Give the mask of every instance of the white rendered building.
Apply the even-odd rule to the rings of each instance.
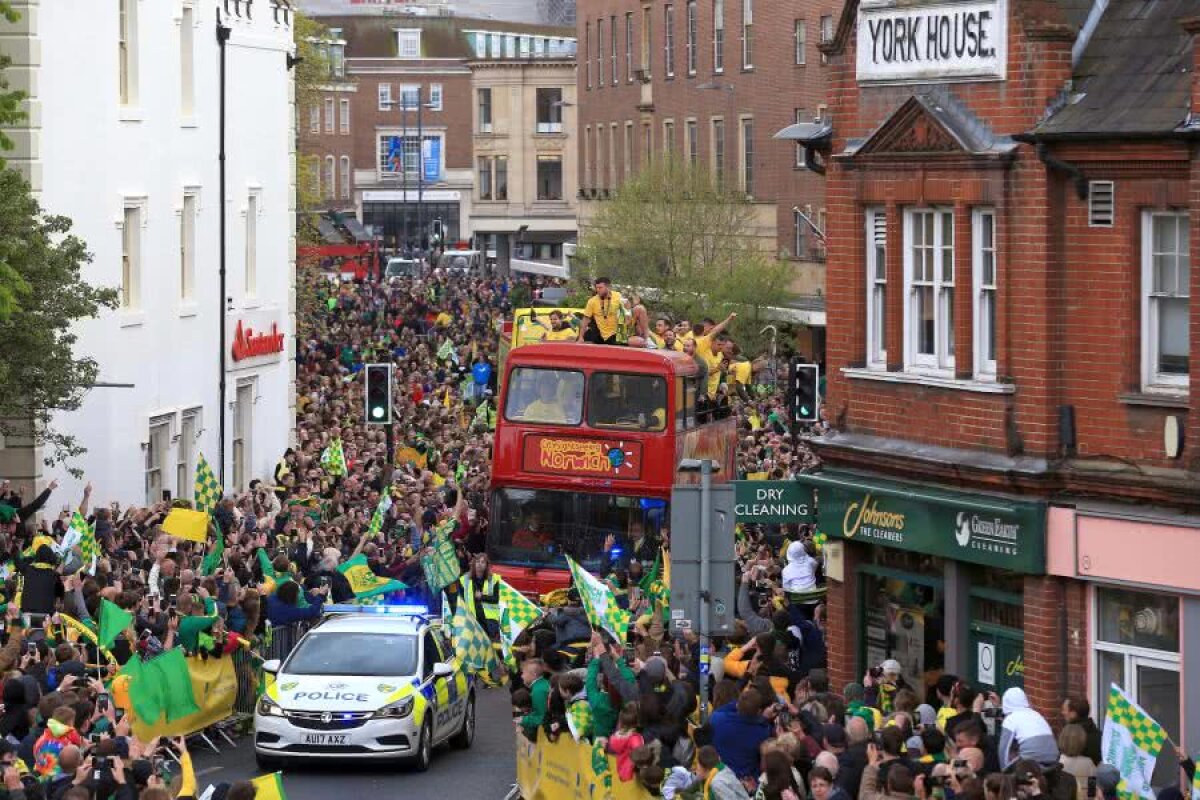
[[[291,7],[285,0],[15,0],[22,21],[0,26],[0,49],[14,58],[6,76],[12,85],[30,93],[28,129],[18,132],[9,165],[26,173],[46,212],[68,216],[93,256],[84,279],[120,289],[121,307],[79,325],[77,353],[93,356],[100,366],[99,381],[78,411],[58,414],[56,424],[89,450],[75,464],[95,486],[94,500],[141,504],[170,496],[191,498],[195,465],[201,451],[230,491],[256,477],[270,479],[272,468],[293,437],[295,293],[294,132]],[[30,489],[56,477],[63,482],[50,510],[76,502],[82,485],[61,468],[45,469],[37,446],[11,437],[0,452],[0,475]],[[225,38],[225,198],[220,191],[221,38]],[[220,292],[221,212],[225,211],[225,301]]]

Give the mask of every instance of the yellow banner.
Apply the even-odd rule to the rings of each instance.
[[[208,524],[209,518],[207,513],[183,508],[173,508],[161,525],[163,532],[175,537],[195,542],[204,543],[207,539]]]
[[[423,453],[419,453],[416,449],[410,446],[406,446],[398,448],[395,454],[395,462],[397,466],[401,466],[411,463],[419,469],[425,469],[427,466],[427,455]]]
[[[204,729],[232,715],[237,692],[237,677],[232,656],[217,658],[201,659],[195,656],[187,659],[194,697],[199,711],[168,723],[165,718],[150,726],[138,719],[133,711],[126,692],[114,691],[114,699],[133,719],[133,730],[138,739],[145,742],[156,736],[170,737],[190,734]]]
[[[577,744],[569,735],[560,736],[557,742],[550,743],[539,731],[539,742],[535,745],[522,735],[517,734],[517,780],[523,800],[650,800],[652,796],[634,780],[623,782],[618,777],[614,758],[605,755],[604,762],[607,775],[598,775],[593,764],[593,746],[586,742]]]

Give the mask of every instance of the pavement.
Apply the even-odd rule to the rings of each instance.
[[[350,762],[332,763],[324,762],[283,769],[283,784],[288,800],[344,800],[397,797],[454,800],[503,800],[515,780],[515,743],[508,689],[482,689],[477,700],[477,735],[471,750],[461,751],[444,746],[435,751],[432,764],[426,773],[411,772],[395,765],[367,765]],[[238,781],[260,775],[255,763],[251,738],[247,736],[239,739],[236,750],[220,742],[223,751],[218,756],[199,744],[192,747],[199,791],[203,791],[210,783]]]

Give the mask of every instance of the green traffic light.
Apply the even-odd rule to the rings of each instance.
[[[382,406],[377,406],[372,409],[372,414],[373,418],[378,419],[384,418],[385,411]]]

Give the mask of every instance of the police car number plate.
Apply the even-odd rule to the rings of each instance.
[[[305,744],[314,745],[347,745],[348,735],[322,734],[305,734]]]

